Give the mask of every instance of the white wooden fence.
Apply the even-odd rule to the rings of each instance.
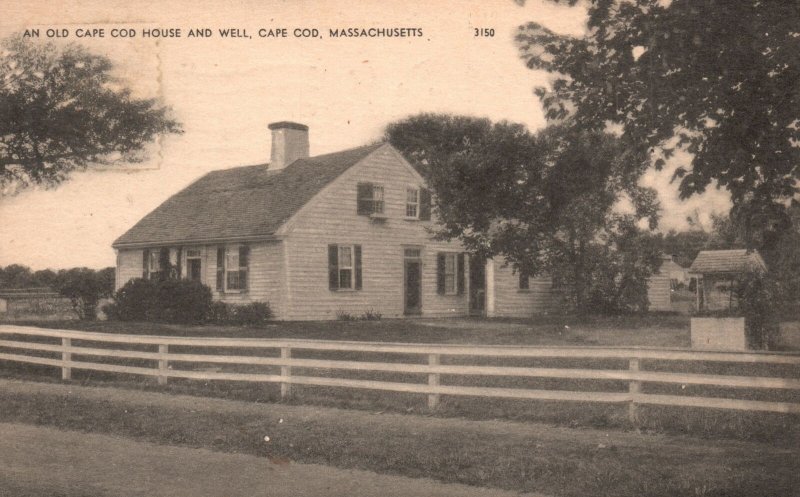
[[[166,384],[169,378],[280,383],[282,397],[290,397],[292,384],[353,388],[425,394],[430,408],[438,407],[441,395],[612,403],[628,403],[631,421],[636,421],[636,406],[642,404],[713,408],[800,414],[800,403],[643,393],[641,383],[652,383],[781,390],[800,390],[800,379],[781,377],[738,376],[654,371],[643,370],[643,361],[721,362],[726,363],[800,365],[800,355],[783,353],[694,351],[677,349],[581,347],[486,346],[306,340],[296,339],[248,339],[125,335],[0,325],[0,336],[17,335],[0,341],[0,360],[60,367],[63,379],[69,380],[73,369],[123,373],[156,377],[159,384]],[[628,382],[628,392],[553,390],[445,385],[440,382],[442,375],[467,376],[491,376],[596,380],[620,380]],[[441,364],[441,358],[449,356],[495,358],[527,358],[610,359],[627,361],[627,369],[593,369]],[[426,383],[382,381],[291,374],[293,368],[428,374]],[[291,355],[294,350],[399,354],[427,358],[427,363],[385,362],[298,358]],[[251,365],[280,367],[280,374],[227,371],[172,369],[169,363],[213,363],[227,365]],[[271,349],[280,351],[280,356],[238,355],[203,353],[170,353],[170,346],[201,348]],[[154,367],[147,367],[76,360],[73,356],[146,360],[153,361]],[[114,344],[150,346],[153,351],[114,349]],[[59,357],[44,357],[18,353],[25,351],[57,353]],[[82,342],[103,343],[103,347],[92,346]],[[61,343],[42,343],[42,339],[57,341]]]

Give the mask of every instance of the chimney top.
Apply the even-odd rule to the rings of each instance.
[[[282,129],[292,129],[302,131],[307,131],[310,129],[306,125],[289,121],[281,121],[279,122],[270,123],[267,127],[271,130]]]
[[[286,121],[270,123],[267,127],[271,130],[272,140],[271,158],[269,166],[269,170],[279,170],[289,165],[299,159],[307,158],[309,155],[309,139],[308,126],[298,123]]]

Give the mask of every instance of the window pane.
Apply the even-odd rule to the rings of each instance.
[[[239,255],[237,250],[232,250],[228,249],[226,252],[226,269],[236,271],[239,267]]]
[[[405,257],[412,258],[419,258],[421,255],[421,250],[419,249],[410,249],[408,248],[404,250]]]
[[[240,284],[239,271],[227,271],[227,288],[230,290],[236,290],[240,289]]]
[[[200,257],[200,250],[198,249],[188,249],[186,253],[187,254],[187,258],[198,257]]]
[[[409,188],[408,190],[407,188],[407,202],[410,203],[417,203],[418,190]]]
[[[340,288],[352,288],[352,273],[351,269],[340,269],[339,274],[340,279],[339,284]]]
[[[454,275],[455,273],[455,254],[446,254],[445,261],[445,273],[449,275],[451,274]]]
[[[161,254],[157,251],[151,251],[150,254],[150,270],[153,271],[157,271],[159,270],[160,262],[159,258]]]
[[[417,217],[417,205],[415,204],[407,204],[406,207],[406,216],[409,217]]]
[[[373,213],[384,213],[384,187],[375,185],[377,186],[373,186]]]
[[[455,285],[456,280],[455,278],[455,274],[446,274],[445,277],[445,289],[446,293],[455,293],[456,288]]]
[[[352,247],[346,246],[340,246],[338,250],[339,256],[339,264],[340,268],[352,268]]]

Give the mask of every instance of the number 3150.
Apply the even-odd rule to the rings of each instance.
[[[495,29],[491,28],[474,28],[474,36],[477,37],[494,37],[495,33]]]

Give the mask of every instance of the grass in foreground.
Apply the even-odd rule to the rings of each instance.
[[[800,484],[800,453],[796,447],[780,449],[763,444],[698,440],[693,438],[551,427],[542,425],[501,422],[483,422],[400,415],[373,415],[365,412],[283,405],[258,405],[137,392],[89,389],[76,386],[17,384],[10,383],[0,391],[0,420],[116,435],[163,444],[200,447],[227,452],[240,452],[267,457],[279,464],[287,460],[419,477],[431,477],[442,481],[564,496],[712,496],[719,497],[790,495]]]

